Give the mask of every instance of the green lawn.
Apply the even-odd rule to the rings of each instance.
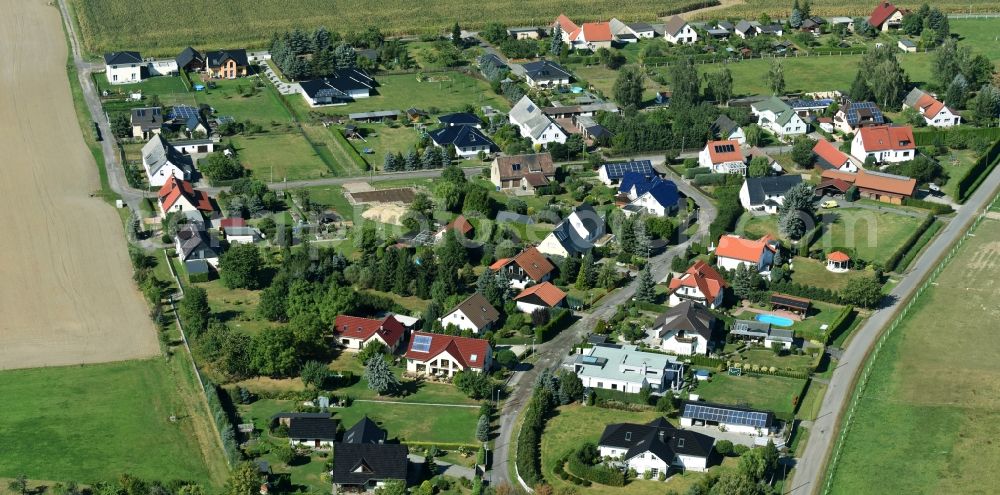
[[[1000,350],[994,323],[1000,316],[998,274],[1000,270],[1000,221],[985,220],[937,279],[917,300],[900,326],[887,339],[873,365],[871,378],[858,404],[853,425],[847,433],[840,461],[833,475],[833,494],[864,493],[876,485],[882,493],[985,493],[1000,482],[1000,443],[995,441],[1000,432],[996,419],[1000,416],[1000,373],[995,362]]]
[[[793,397],[801,392],[804,380],[765,375],[756,375],[746,374],[742,376],[731,376],[721,373],[713,374],[710,382],[698,382],[698,387],[693,391],[702,399],[707,401],[733,405],[744,404],[751,408],[765,410],[783,414],[790,417],[793,410]]]
[[[411,127],[392,127],[380,124],[366,124],[359,127],[364,135],[364,140],[358,139],[352,139],[348,141],[354,148],[369,164],[374,169],[381,170],[387,153],[401,153],[405,156],[409,150],[415,147],[419,138],[418,131]],[[368,154],[364,153],[366,147],[374,153]],[[339,132],[338,128],[333,132]]]
[[[997,41],[997,32],[1000,27],[1000,21],[994,18],[986,18],[984,19],[950,19],[949,24],[952,34],[958,34],[962,43],[971,46],[974,51],[984,54],[995,64],[1000,63],[1000,45]]]
[[[260,292],[243,289],[227,289],[218,278],[217,278],[208,282],[193,284],[206,290],[213,316],[228,324],[233,328],[246,331],[251,334],[255,334],[266,328],[276,325],[256,315],[256,311],[260,298]]]
[[[577,65],[571,65],[567,68],[571,70],[578,80],[584,81],[603,93],[608,98],[613,97],[613,86],[618,76],[618,71],[609,69],[602,65],[591,66]],[[652,102],[655,97],[656,92],[668,89],[647,76],[644,80],[643,100],[646,102]]]
[[[238,152],[244,167],[252,172],[253,176],[266,182],[288,180],[298,180],[325,177],[332,175],[323,161],[302,135],[297,133],[268,133],[248,137],[236,136],[230,139]]]
[[[274,124],[289,124],[293,120],[287,109],[281,104],[275,92],[266,87],[261,87],[251,96],[245,96],[241,93],[253,86],[254,78],[239,78],[231,80],[211,80],[217,86],[212,89],[207,89],[195,93],[198,103],[207,104],[214,108],[218,116],[232,116],[238,121],[253,121],[268,129]]]
[[[796,283],[838,291],[843,290],[851,279],[869,277],[875,273],[871,269],[859,270],[853,270],[843,273],[834,273],[826,269],[826,262],[802,257],[793,257],[793,268],[792,281]]]
[[[747,238],[757,239],[765,235],[769,235],[776,238],[784,239],[779,230],[776,215],[753,215],[748,212],[744,212],[737,225],[736,233]]]
[[[0,372],[0,394],[5,397],[0,423],[0,477],[13,477],[22,473],[33,479],[87,482],[117,479],[120,474],[127,472],[140,478],[162,480],[186,479],[212,486],[210,471],[198,446],[191,414],[201,414],[201,410],[190,411],[182,394],[190,394],[189,399],[199,400],[200,392],[186,387],[163,359],[80,366],[10,371]],[[209,461],[218,471],[225,472],[224,462],[221,457]],[[169,420],[171,414],[181,418],[175,424]],[[175,359],[187,360],[179,353]]]
[[[942,191],[953,199],[957,194],[958,182],[972,167],[978,158],[977,154],[971,150],[950,150],[949,153],[938,158],[950,179],[942,186]]]
[[[311,201],[332,207],[336,212],[346,219],[353,219],[354,215],[354,208],[348,201],[344,195],[344,191],[341,185],[331,185],[329,186],[316,186],[308,188]]]
[[[799,418],[805,420],[815,420],[818,415],[822,405],[822,401],[828,387],[827,384],[813,380],[801,401],[798,414]]]
[[[844,248],[853,249],[858,257],[867,260],[882,263],[886,262],[900,245],[904,242],[919,224],[922,219],[896,213],[893,207],[888,206],[882,211],[874,211],[866,209],[842,208],[822,214],[825,224],[823,235],[812,245],[812,249],[819,248],[829,251],[835,248]]]
[[[110,84],[104,74],[94,73],[94,80],[97,84],[97,88],[99,92],[107,91],[112,94],[127,94],[134,91],[140,91],[145,95],[160,95],[176,93],[187,93],[188,89],[182,77],[176,76],[161,76],[148,78],[138,83],[126,84]]]
[[[746,363],[782,369],[792,369],[796,371],[812,371],[816,359],[808,354],[801,355],[793,354],[789,354],[781,356],[776,355],[770,348],[754,347],[740,353],[746,360]]]

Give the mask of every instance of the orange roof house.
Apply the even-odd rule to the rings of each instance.
[[[669,286],[669,300],[671,307],[685,300],[693,300],[707,305],[714,308],[722,303],[724,292],[728,285],[723,277],[712,267],[702,260],[698,260],[681,275],[671,280]]]
[[[838,170],[848,172],[857,172],[857,167],[852,161],[849,155],[839,150],[830,142],[823,139],[819,139],[814,146],[812,152],[817,156],[816,165],[825,170]]]
[[[390,315],[380,320],[344,315],[339,315],[335,318],[333,332],[337,340],[346,350],[354,352],[359,351],[372,341],[380,342],[391,350],[395,350],[406,332],[406,327],[400,322]]]
[[[555,267],[536,247],[529,247],[514,257],[500,259],[489,266],[492,271],[501,271],[511,280],[514,287],[522,288],[531,283],[540,283],[549,279]]]
[[[901,24],[902,18],[905,11],[899,9],[890,2],[885,1],[875,7],[868,19],[869,24],[879,30],[886,31],[891,28],[898,28]]]
[[[159,190],[157,195],[161,209],[161,214],[165,219],[167,212],[199,211],[209,213],[215,210],[207,193],[195,190],[190,182],[174,177],[170,177]]]
[[[916,146],[911,126],[887,125],[861,127],[854,138],[851,147],[851,155],[863,162],[871,157],[876,163],[909,161],[916,157]]]
[[[911,108],[919,112],[928,126],[939,127],[950,127],[961,123],[961,117],[952,109],[943,102],[939,100],[930,94],[918,88],[913,88],[904,99],[903,106]]]
[[[462,215],[459,215],[436,233],[437,240],[443,239],[448,232],[453,232],[461,238],[467,237],[474,229],[473,225]]]
[[[518,309],[526,313],[531,313],[538,309],[553,308],[563,305],[567,294],[550,282],[544,282],[525,289],[513,299],[517,304]]]
[[[872,197],[873,195],[884,196],[891,198],[901,199],[905,197],[912,197],[915,191],[917,182],[916,179],[908,177],[865,170],[861,170],[857,175],[855,183],[863,197],[867,195],[873,199],[890,200],[877,197]]]
[[[411,339],[410,345],[404,356],[407,361],[407,371],[418,374],[452,376],[458,371],[470,370],[477,371],[489,370],[492,362],[492,350],[487,340],[421,332],[415,332]]]
[[[704,148],[699,154],[699,166],[709,168],[715,173],[737,173],[745,175],[746,170],[745,157],[738,141],[734,140],[722,140],[718,141],[709,141]]]
[[[579,26],[572,21],[566,16],[564,14],[560,14],[556,19],[554,24],[559,26],[562,32],[564,37],[568,37],[572,33],[576,32],[580,29]]]
[[[777,240],[768,235],[756,240],[743,238],[737,235],[727,234],[721,236],[715,251],[718,267],[727,270],[734,270],[741,265],[747,266],[756,269],[761,272],[769,272],[775,252],[780,244]]]

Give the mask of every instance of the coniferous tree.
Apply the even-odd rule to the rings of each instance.
[[[641,270],[636,291],[634,296],[637,300],[651,303],[655,301],[655,286],[648,262]]]
[[[368,383],[368,388],[381,396],[391,392],[400,384],[385,361],[383,354],[379,353],[370,358],[365,366],[365,378]]]

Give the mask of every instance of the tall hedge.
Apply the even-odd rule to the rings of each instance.
[[[934,221],[935,217],[933,213],[928,213],[922,222],[898,248],[886,262],[885,267],[886,271],[894,271],[902,259]]]
[[[553,404],[551,393],[542,387],[537,387],[534,392],[525,412],[524,421],[519,432],[516,453],[516,465],[518,473],[527,484],[533,486],[543,482],[544,478],[542,472],[540,451],[541,439],[546,421],[552,410]]]
[[[568,462],[571,473],[579,477],[592,482],[612,486],[624,486],[625,482],[625,477],[623,472],[602,465],[592,466],[585,464],[580,458],[579,450],[569,456]]]
[[[958,202],[964,202],[969,198],[983,180],[988,176],[990,172],[1000,161],[1000,140],[997,140],[987,151],[959,180],[956,194]]]

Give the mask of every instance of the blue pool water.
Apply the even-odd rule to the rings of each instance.
[[[754,318],[758,321],[771,324],[776,326],[787,327],[792,326],[794,322],[791,319],[770,314],[757,314]]]

